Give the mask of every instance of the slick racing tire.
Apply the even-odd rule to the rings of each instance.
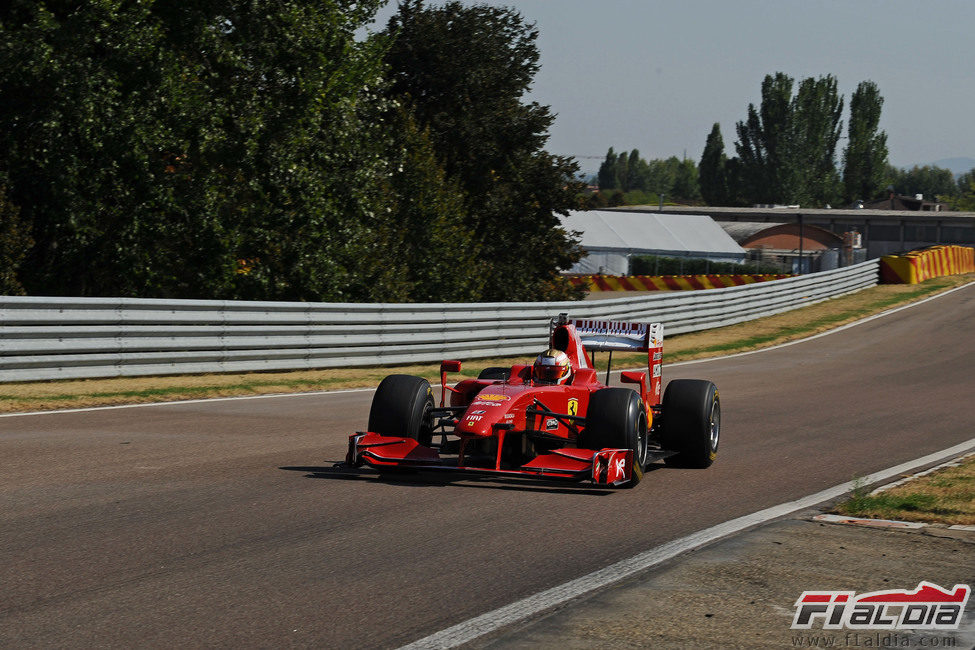
[[[429,382],[423,378],[407,375],[390,375],[383,379],[377,389],[372,402],[368,423],[368,431],[383,435],[405,437],[417,440],[420,444],[430,446],[432,439],[433,424],[431,414],[434,404],[432,392]]]
[[[509,380],[511,369],[506,367],[487,367],[480,372],[477,379],[492,380]]]
[[[663,421],[661,443],[665,450],[679,452],[665,459],[666,464],[679,467],[698,468],[708,468],[715,459],[718,448],[720,432],[720,401],[716,387],[711,381],[688,379],[677,379],[669,382],[663,397]]]
[[[634,487],[642,478],[647,456],[648,424],[645,408],[638,394],[631,389],[614,387],[601,389],[591,394],[586,414],[586,425],[583,434],[583,441],[586,448],[596,450],[607,448],[629,449],[634,452],[634,461],[631,481],[625,486]]]

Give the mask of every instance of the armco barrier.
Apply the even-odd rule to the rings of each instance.
[[[439,304],[353,304],[211,301],[99,298],[0,297],[0,382],[78,378],[320,368],[395,364],[535,353],[546,337],[549,318],[562,311],[579,318],[664,322],[668,334],[677,334],[727,325],[777,313],[877,284],[878,260],[872,260],[853,267],[725,289],[665,293],[586,302]]]
[[[790,274],[712,274],[708,275],[620,276],[590,275],[574,276],[569,279],[574,286],[582,287],[591,292],[614,291],[653,291],[698,290],[724,288],[791,277]]]
[[[963,273],[975,272],[975,248],[963,246],[951,245],[947,246],[935,246],[899,255],[881,257],[881,282],[892,284],[904,283],[909,284],[919,283],[932,278]]]

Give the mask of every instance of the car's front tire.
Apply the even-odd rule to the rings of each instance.
[[[586,448],[597,450],[605,448],[629,449],[633,451],[633,468],[628,488],[636,485],[642,478],[647,455],[648,425],[646,410],[638,394],[631,389],[614,387],[601,389],[591,394],[586,415],[586,424],[583,434],[583,443]]]
[[[421,445],[431,445],[433,426],[431,411],[435,405],[429,382],[423,378],[407,375],[388,375],[379,385],[373,398],[368,423],[368,431],[383,435],[408,437],[417,440]]]

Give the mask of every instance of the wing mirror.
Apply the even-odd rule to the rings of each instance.
[[[443,407],[445,403],[445,396],[447,391],[455,391],[447,386],[446,377],[448,372],[460,372],[462,365],[461,361],[455,360],[443,360],[440,367],[441,383],[442,388],[441,393],[440,407]]]
[[[462,362],[455,360],[444,360],[441,364],[441,373],[452,372],[459,372],[462,367]]]

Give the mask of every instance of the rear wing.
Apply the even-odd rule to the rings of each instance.
[[[570,319],[566,322],[573,325],[581,340],[584,347],[591,351],[648,351],[652,349],[662,347],[663,337],[663,323],[635,323],[615,321]]]
[[[644,396],[648,405],[656,405],[661,402],[662,358],[664,327],[662,323],[638,323],[618,321],[579,319],[569,319],[567,314],[562,314],[552,320],[551,329],[556,330],[560,325],[570,326],[575,333],[578,341],[587,352],[605,351],[610,353],[610,360],[614,351],[635,352],[648,352],[647,394]],[[607,384],[610,369],[607,364]]]

